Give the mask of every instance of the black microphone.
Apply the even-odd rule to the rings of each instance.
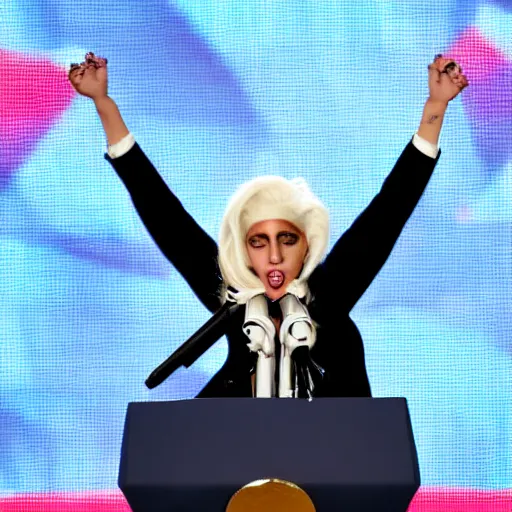
[[[300,346],[294,349],[291,355],[293,363],[295,397],[300,398],[313,399],[315,392],[321,385],[325,377],[325,370],[316,363],[311,357],[309,347],[305,346]]]
[[[226,333],[228,321],[234,313],[238,310],[239,304],[231,302],[226,302],[206,323],[161,364],[152,372],[146,380],[145,384],[149,389],[153,389],[165,380],[181,366],[189,367],[221,337]]]

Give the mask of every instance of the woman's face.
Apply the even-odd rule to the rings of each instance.
[[[288,285],[300,275],[308,249],[308,245],[305,234],[293,224],[285,220],[273,219],[254,223],[249,230],[246,237],[246,246],[250,262],[250,268],[262,282],[265,288],[267,296],[272,300],[277,300],[283,296]]]

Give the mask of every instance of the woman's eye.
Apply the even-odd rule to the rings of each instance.
[[[258,238],[254,238],[249,240],[249,244],[253,247],[256,248],[265,246],[264,245],[264,241]]]
[[[288,233],[281,236],[281,240],[284,244],[289,245],[294,245],[298,240],[298,236],[292,233]]]

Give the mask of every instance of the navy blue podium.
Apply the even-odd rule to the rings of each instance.
[[[407,405],[405,399],[321,398],[310,401],[299,399],[199,399],[169,402],[130,403],[128,407],[122,446],[119,485],[133,512],[224,512],[232,495],[244,485],[259,479],[274,478],[290,481],[301,487],[311,498],[318,512],[405,512],[420,483],[417,455]]]

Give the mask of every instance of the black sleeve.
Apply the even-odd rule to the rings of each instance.
[[[440,155],[435,159],[427,156],[420,151],[410,142],[405,148],[377,195],[336,243],[323,263],[317,268],[312,276],[313,288],[318,288],[326,300],[321,302],[328,308],[328,303],[348,313],[364,293],[387,260],[399,236],[421,197],[433,172]]]
[[[111,164],[123,182],[144,225],[162,252],[180,273],[204,305],[212,312],[220,308],[220,292],[221,280],[217,257],[218,251],[216,243],[195,221],[187,212],[177,198],[171,191],[139,146],[135,144],[127,153],[120,157],[113,159],[105,155],[106,160]]]

